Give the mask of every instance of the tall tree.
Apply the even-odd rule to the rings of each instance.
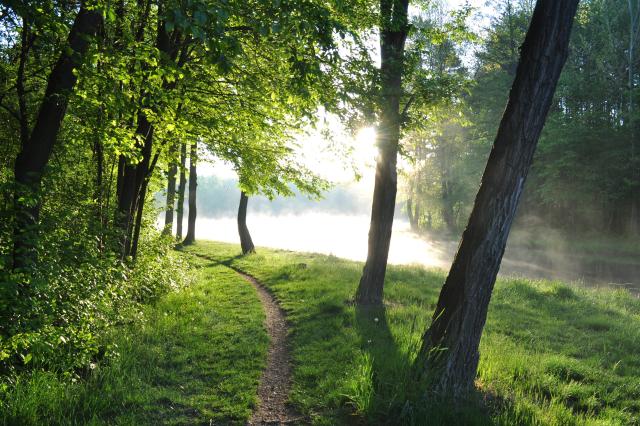
[[[404,64],[404,49],[409,28],[408,21],[408,0],[380,0],[380,36],[381,64],[380,77],[381,81],[380,112],[380,123],[377,130],[377,142],[379,153],[377,161],[368,245],[368,253],[362,276],[356,294],[356,303],[363,305],[377,305],[382,304],[384,282],[391,236],[397,189],[397,172],[396,168],[401,121],[400,101],[402,93],[402,80]]]
[[[247,194],[242,190],[239,205],[237,219],[238,229],[241,245],[242,254],[246,254],[255,252],[255,247],[252,240],[246,221],[247,210],[248,202],[248,198]]]
[[[76,71],[80,65],[89,46],[91,39],[97,32],[102,22],[102,11],[96,8],[88,9],[83,1],[76,16],[67,40],[54,67],[49,75],[47,86],[34,126],[28,139],[24,141],[15,163],[14,170],[16,187],[14,194],[14,206],[15,210],[14,233],[13,267],[17,269],[28,266],[35,261],[35,251],[37,235],[37,225],[39,218],[41,202],[39,192],[44,171],[53,150],[67,108],[69,92],[73,90],[77,80]]]
[[[189,184],[188,207],[188,213],[187,232],[183,244],[187,245],[195,243],[195,229],[197,212],[196,208],[197,174],[197,142],[195,139],[191,145],[189,161],[190,162],[189,171]]]
[[[425,332],[416,365],[419,378],[428,378],[431,390],[462,398],[473,386],[479,358],[479,344],[486,317],[491,295],[509,233],[532,161],[538,139],[550,107],[559,77],[567,57],[570,33],[579,0],[538,0],[521,52],[518,68],[508,101],[482,180],[470,219],[446,281],[441,291],[431,326]]]
[[[164,234],[171,235],[173,226],[175,203],[176,183],[177,167],[178,169],[177,160],[174,158],[175,154],[175,146],[172,146],[172,152],[174,155],[171,156],[167,179],[167,188],[164,230],[163,231]]]
[[[178,189],[177,206],[176,210],[177,216],[176,238],[178,241],[182,241],[183,225],[184,199],[185,195],[186,181],[186,159],[187,155],[186,150],[186,143],[182,143],[180,153],[180,168]]]

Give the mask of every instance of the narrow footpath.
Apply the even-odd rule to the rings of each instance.
[[[258,295],[265,312],[265,324],[270,341],[267,356],[267,366],[263,372],[257,392],[258,404],[251,418],[247,423],[247,426],[293,424],[305,424],[310,423],[287,403],[291,385],[291,359],[287,339],[288,329],[284,312],[274,297],[262,283],[252,276],[226,262],[217,262],[231,269],[253,285]],[[190,253],[199,257],[216,262],[216,260],[202,254]]]
[[[275,299],[261,283],[253,277],[237,269],[233,268],[236,272],[253,285],[257,292],[265,311],[266,317],[266,326],[270,341],[266,367],[261,378],[258,390],[258,404],[248,424],[253,425],[260,425],[297,424],[304,423],[304,419],[291,407],[287,403],[289,393],[291,385],[291,374],[290,355],[287,343],[287,334],[288,330],[285,318],[285,314]]]

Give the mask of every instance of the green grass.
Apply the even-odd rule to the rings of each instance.
[[[555,282],[509,279],[497,281],[482,342],[477,394],[485,403],[472,402],[468,407],[453,409],[442,402],[426,397],[407,380],[421,334],[430,320],[445,272],[417,267],[393,266],[389,268],[385,290],[386,311],[357,312],[350,302],[361,272],[362,264],[328,256],[262,249],[255,255],[240,257],[236,245],[202,242],[189,249],[218,261],[227,262],[257,277],[273,292],[288,314],[291,330],[292,357],[294,362],[292,402],[317,424],[365,423],[374,424],[461,424],[640,425],[640,301],[623,290],[586,289]]]
[[[119,354],[95,364],[84,373],[85,379],[66,379],[50,372],[21,373],[0,383],[0,424],[9,425],[32,424],[108,424],[142,425],[171,424],[244,424],[253,409],[259,377],[265,364],[268,339],[263,325],[264,314],[253,287],[228,268],[195,258],[191,260],[195,277],[194,283],[186,288],[163,298],[144,312],[131,324],[114,331],[108,342]]]

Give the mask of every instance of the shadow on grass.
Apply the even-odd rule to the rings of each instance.
[[[402,349],[391,332],[386,307],[355,306],[356,329],[360,338],[360,346],[365,355],[355,379],[361,383],[350,396],[355,409],[363,416],[367,424],[390,425],[490,425],[505,424],[500,417],[512,420],[518,417],[520,425],[535,424],[535,419],[525,412],[518,412],[513,401],[476,389],[465,402],[454,402],[440,396],[427,393],[425,383],[418,382],[413,378],[414,368],[413,362],[419,347],[419,340],[409,344],[408,349]],[[417,331],[415,321],[409,334],[414,335]]]

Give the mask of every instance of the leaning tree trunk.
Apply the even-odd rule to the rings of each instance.
[[[363,305],[378,305],[382,304],[384,282],[392,229],[397,188],[397,173],[396,166],[401,123],[400,104],[404,56],[404,49],[408,28],[407,18],[408,8],[408,0],[381,0],[381,42],[381,76],[382,92],[380,104],[381,116],[377,134],[379,153],[377,163],[368,244],[368,255],[356,294],[356,303]]]
[[[102,21],[102,12],[96,9],[88,10],[83,2],[69,33],[68,40],[48,78],[47,87],[30,137],[24,142],[16,159],[14,170],[16,187],[14,194],[14,205],[15,209],[13,263],[15,269],[25,268],[36,261],[35,251],[37,235],[36,227],[39,219],[40,207],[39,193],[44,170],[50,157],[67,108],[69,92],[74,88],[77,78],[75,71],[80,65],[84,55],[88,48],[90,38],[95,36]]]
[[[165,220],[163,234],[167,235],[171,235],[173,226],[175,202],[176,184],[177,165],[175,160],[173,157],[175,154],[175,147],[172,147],[171,151],[172,155],[170,160],[171,164],[169,168],[168,177],[166,201]]]
[[[426,330],[416,365],[418,378],[427,380],[430,390],[457,398],[463,397],[473,386],[479,358],[479,344],[486,317],[491,295],[511,226],[544,122],[553,99],[556,85],[567,56],[571,27],[579,0],[538,0],[526,38],[522,46],[518,69],[472,212],[458,251],[440,295],[431,326]]]
[[[237,218],[238,230],[241,244],[242,254],[254,253],[255,249],[249,230],[246,223],[247,208],[248,202],[248,197],[244,191],[242,191],[241,194]]]
[[[184,197],[185,193],[186,181],[186,144],[182,143],[181,147],[180,168],[180,174],[178,188],[178,198],[176,211],[177,215],[176,240],[181,241],[182,240],[183,228]]]
[[[195,240],[195,225],[197,212],[196,207],[197,172],[196,168],[197,158],[197,141],[194,140],[191,146],[190,155],[189,182],[188,213],[187,233],[183,242],[184,245],[194,244]]]

